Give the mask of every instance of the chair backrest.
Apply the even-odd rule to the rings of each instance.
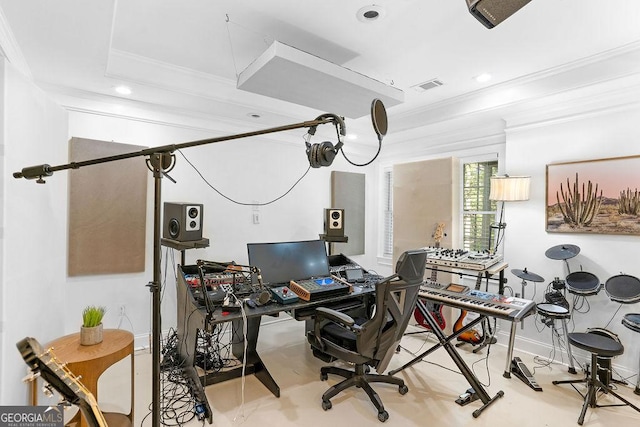
[[[400,257],[396,267],[396,274],[385,279],[376,284],[376,309],[373,317],[361,325],[361,333],[357,336],[356,345],[358,353],[373,360],[372,366],[379,372],[383,372],[386,368],[400,341],[413,314],[426,265],[426,251],[407,251]]]

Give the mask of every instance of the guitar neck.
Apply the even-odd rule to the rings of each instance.
[[[71,402],[77,405],[91,427],[108,427],[106,420],[103,413],[99,408],[96,400],[92,393],[88,391],[73,373],[68,369],[66,365],[60,362],[50,349],[50,353],[51,361],[54,362],[57,369],[61,370],[63,374],[59,376],[76,393],[76,402]]]
[[[42,347],[38,341],[34,338],[27,337],[16,344],[24,360],[31,369],[34,374],[38,374],[53,388],[60,394],[64,402],[77,405],[91,427],[108,427],[103,414],[98,407],[95,397],[79,380],[69,369],[66,364],[61,362],[56,356],[51,348],[43,351]]]
[[[436,265],[435,267],[435,265],[431,267],[431,279],[430,277],[431,282],[436,283],[437,283],[438,270]],[[435,248],[440,248],[440,242],[438,239],[435,243]]]
[[[106,420],[104,417],[104,415],[98,406],[93,395],[90,395],[91,399],[79,399],[79,403],[78,401],[77,404],[80,410],[91,427],[108,427]]]
[[[475,290],[479,290],[481,285],[482,279],[483,276],[481,272],[477,274],[477,277],[475,285]]]

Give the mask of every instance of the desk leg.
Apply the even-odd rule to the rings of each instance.
[[[247,325],[246,360],[244,360],[245,350],[245,346],[243,330],[243,320],[240,319],[232,321],[232,353],[237,359],[246,363],[245,369],[245,373],[253,373],[276,397],[280,397],[280,388],[267,369],[257,352],[256,348],[261,320],[260,316],[247,318]]]

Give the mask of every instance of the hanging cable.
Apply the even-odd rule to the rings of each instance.
[[[180,153],[187,162],[196,172],[200,177],[208,186],[222,197],[235,204],[246,206],[264,206],[272,204],[288,195],[308,173],[311,168],[310,165],[307,169],[294,183],[288,190],[279,196],[267,202],[258,203],[254,202],[242,202],[235,200],[228,196],[224,194],[210,183],[208,181],[202,174],[194,164],[189,161],[189,160],[180,149],[176,150]]]
[[[235,25],[243,30],[251,33],[256,35],[260,37],[265,45],[268,46],[275,40],[275,37],[259,33],[249,28],[239,24],[236,22],[230,20],[229,14],[225,14],[225,19],[227,32],[234,68],[236,79],[237,79],[239,75],[236,57],[232,40],[230,25],[231,24]]]
[[[238,72],[235,54],[232,41],[231,38],[231,34],[229,26],[230,19],[228,14],[225,14],[226,28],[231,52],[233,65],[236,78],[238,78],[239,74]]]
[[[354,166],[361,167],[366,166],[370,164],[377,159],[381,150],[382,145],[382,141],[383,140],[379,139],[379,143],[377,151],[375,155],[372,159],[365,163],[359,164],[354,162],[347,157],[342,148],[340,150],[343,156],[347,162]]]

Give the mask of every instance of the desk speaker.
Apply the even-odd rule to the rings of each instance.
[[[194,203],[176,203],[164,202],[163,229],[163,238],[184,242],[185,241],[196,241],[202,239],[203,217],[203,205]]]
[[[325,235],[329,236],[340,237],[344,236],[344,209],[325,209],[325,222],[324,226],[325,230]]]
[[[499,24],[530,2],[532,0],[466,0],[470,13],[487,28],[492,28]]]

